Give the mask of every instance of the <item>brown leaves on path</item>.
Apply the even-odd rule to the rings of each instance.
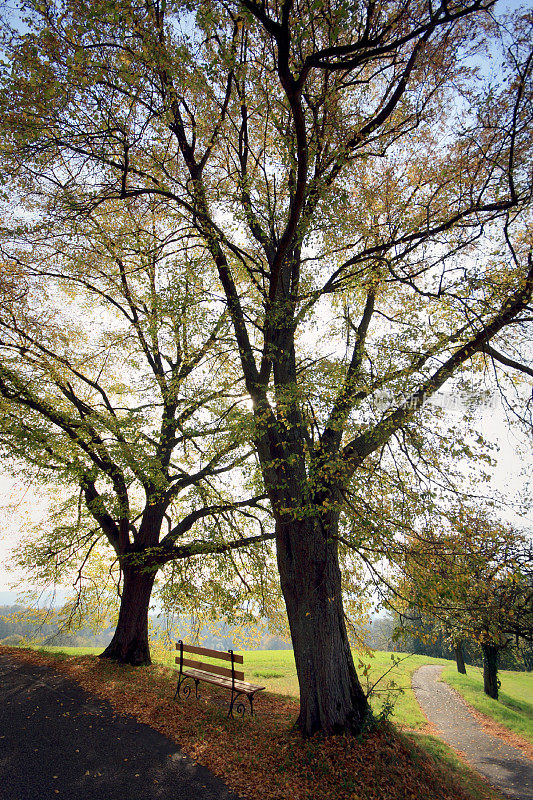
[[[474,800],[461,787],[448,769],[438,764],[420,748],[406,742],[393,726],[383,724],[372,729],[364,737],[340,736],[326,738],[317,736],[305,741],[292,728],[298,712],[298,703],[293,699],[263,692],[256,698],[256,717],[227,719],[228,692],[205,684],[200,685],[201,698],[173,702],[177,680],[175,672],[163,666],[129,667],[92,656],[58,658],[44,653],[14,648],[2,648],[6,653],[27,662],[53,667],[93,694],[109,702],[117,712],[128,714],[170,738],[192,758],[223,779],[230,788],[244,800],[419,800]],[[486,799],[498,796],[487,789]]]

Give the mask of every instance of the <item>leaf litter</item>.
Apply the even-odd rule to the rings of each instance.
[[[63,673],[87,691],[110,703],[115,711],[132,716],[138,721],[147,724],[173,741],[195,762],[204,766],[223,780],[229,788],[244,800],[365,800],[495,800],[501,796],[480,779],[475,781],[475,793],[470,793],[446,765],[440,763],[386,721],[372,727],[362,737],[343,735],[328,737],[317,735],[305,741],[294,729],[298,708],[297,700],[265,692],[256,698],[255,717],[227,719],[228,692],[205,684],[200,684],[201,698],[173,701],[176,684],[175,672],[161,665],[132,667],[92,656],[61,657],[25,649],[4,647],[4,651],[23,661],[51,667]]]

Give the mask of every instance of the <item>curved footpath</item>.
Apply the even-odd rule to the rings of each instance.
[[[487,778],[491,783],[514,800],[533,800],[533,762],[519,751],[496,738],[486,734],[460,697],[449,685],[439,680],[442,669],[440,665],[425,665],[414,672],[412,684],[417,700],[428,719],[438,731],[440,738],[457,750],[463,753],[468,763]]]
[[[79,800],[192,800],[238,800],[221,781],[204,768],[196,765],[171,741],[146,725],[136,722],[133,718],[115,713],[108,703],[88,694],[78,686],[50,668],[27,664],[0,653],[0,800],[56,800],[60,797]]]

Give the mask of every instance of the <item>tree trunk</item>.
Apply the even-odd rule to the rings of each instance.
[[[300,689],[300,712],[297,725],[305,736],[310,736],[319,731],[330,734],[346,731],[359,733],[369,712],[369,705],[356,674],[346,629],[342,602],[341,581],[336,542],[326,537],[318,521],[280,523],[277,527],[277,555],[282,588],[287,610]]]
[[[497,675],[498,671],[498,659],[499,647],[489,644],[482,644],[483,658],[483,666],[484,688],[484,692],[490,697],[497,700],[498,698],[499,683]]]
[[[123,569],[123,587],[118,622],[113,638],[101,656],[133,665],[151,664],[148,636],[148,614],[150,599],[156,573],[144,571],[140,568],[128,566]]]
[[[466,669],[464,660],[463,645],[462,640],[457,640],[454,644],[454,650],[457,668],[457,671],[462,674],[466,674]]]

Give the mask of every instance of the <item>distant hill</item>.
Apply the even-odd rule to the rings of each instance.
[[[52,607],[61,607],[72,594],[66,590],[62,589],[58,589],[54,593],[47,591],[43,594],[38,604],[39,607],[43,607],[52,605]],[[8,591],[0,591],[0,606],[9,606],[19,604],[24,602],[24,598],[20,592]]]
[[[113,628],[96,633],[88,629],[83,629],[72,633],[59,629],[57,622],[50,622],[37,624],[23,613],[28,610],[19,604],[0,605],[0,644],[14,645],[21,643],[23,639],[30,640],[36,638],[41,643],[51,645],[79,647],[105,647],[111,639],[113,634]]]

